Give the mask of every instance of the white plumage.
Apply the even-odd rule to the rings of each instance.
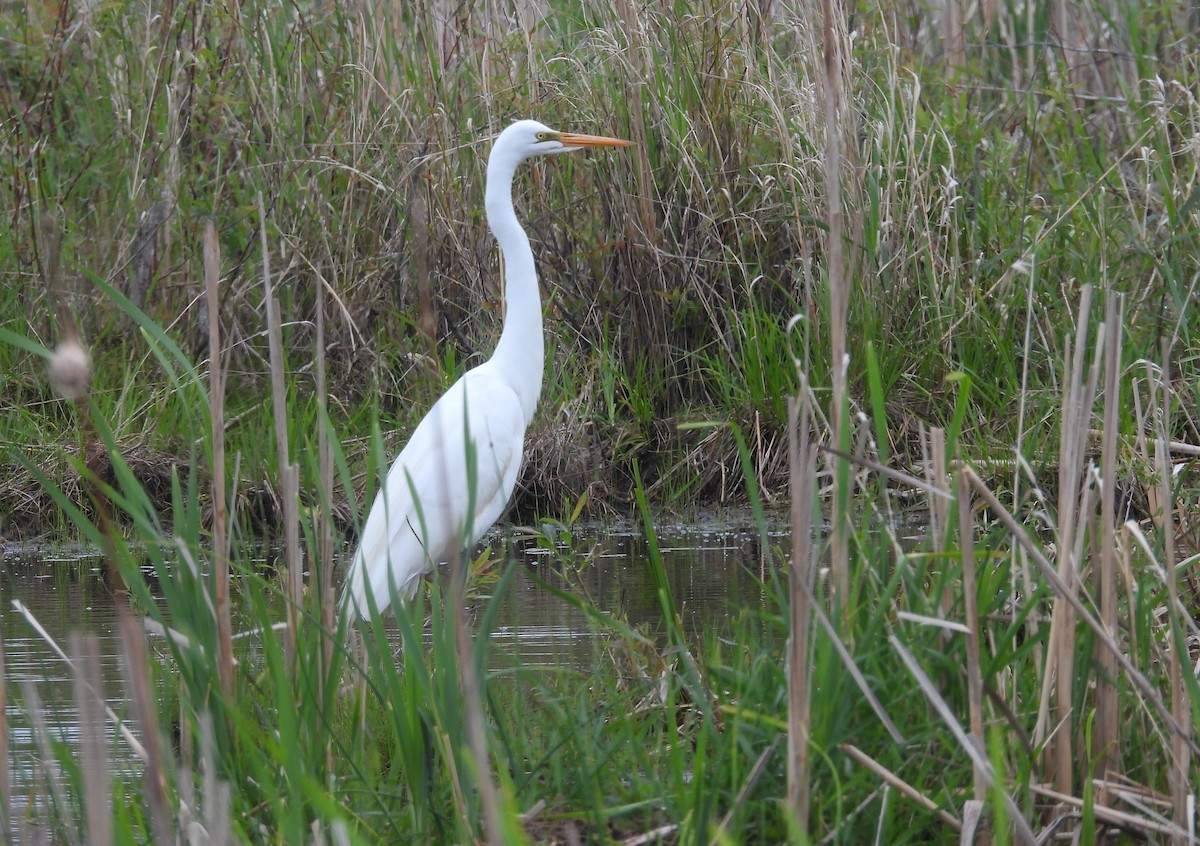
[[[587,146],[629,146],[629,141],[557,132],[534,121],[518,121],[499,135],[489,158],[485,199],[488,222],[504,257],[506,293],[504,326],[493,357],[459,378],[425,416],[394,463],[368,514],[347,578],[344,600],[347,610],[366,617],[370,611],[369,594],[380,614],[389,607],[393,591],[405,603],[415,594],[421,576],[478,541],[502,513],[511,496],[522,461],[525,431],[535,412],[541,388],[544,363],[541,304],[532,252],[512,206],[512,181],[518,164],[531,156],[564,152]]]

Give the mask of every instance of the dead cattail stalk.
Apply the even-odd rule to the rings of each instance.
[[[74,632],[71,637],[71,651],[73,655],[74,683],[80,741],[80,763],[83,776],[83,790],[84,822],[89,846],[108,846],[112,843],[111,792],[111,773],[109,769],[109,746],[102,707],[103,697],[100,673],[100,650],[97,635]]]
[[[807,835],[809,807],[810,678],[808,660],[810,619],[809,597],[812,593],[811,526],[813,488],[816,472],[816,453],[812,448],[809,427],[809,398],[806,381],[801,374],[800,396],[788,398],[788,424],[792,543],[789,571],[790,583],[791,626],[788,647],[788,803],[799,831]]]
[[[465,602],[465,577],[469,567],[468,550],[463,550],[452,576],[453,588],[451,592],[460,675],[466,713],[468,740],[471,750],[482,809],[486,841],[491,846],[501,846],[505,843],[503,822],[501,816],[499,791],[492,778],[482,705],[482,693],[476,673],[472,638],[467,624]]]
[[[849,288],[845,272],[842,247],[844,232],[842,205],[841,172],[842,167],[840,109],[841,91],[841,54],[839,43],[844,24],[837,18],[841,7],[830,0],[822,0],[823,24],[823,110],[825,122],[825,152],[824,159],[827,197],[828,241],[827,269],[830,307],[831,364],[833,393],[832,402],[833,443],[843,452],[851,451],[847,400],[847,368],[846,337]],[[831,572],[834,608],[841,606],[843,615],[849,615],[848,505],[850,477],[848,463],[839,459],[834,461]]]
[[[22,682],[23,698],[33,740],[37,746],[41,761],[34,767],[34,778],[36,782],[32,790],[38,793],[36,801],[44,808],[66,808],[70,806],[60,767],[52,765],[56,759],[51,742],[51,734],[46,723],[46,718],[36,686],[29,678]],[[36,836],[24,842],[39,844],[52,842],[49,832],[48,820],[35,824]],[[74,825],[66,825],[61,832],[63,842],[69,846],[82,846],[79,832]]]
[[[1169,836],[1183,843],[1189,843],[1188,831],[1177,826],[1146,816],[1139,816],[1100,806],[1093,808],[1096,820],[1101,823],[1115,826],[1153,842],[1151,835],[1159,834]],[[1034,784],[1029,786],[1032,793],[1045,797],[1061,804],[1083,809],[1085,802],[1081,798],[1058,793],[1042,785]],[[1106,785],[1097,784],[1103,788]]]
[[[146,796],[154,842],[166,844],[175,842],[167,789],[167,769],[158,724],[154,693],[151,688],[145,642],[142,627],[126,602],[118,601],[117,607],[126,679],[136,721],[142,730],[146,772],[145,776]]]
[[[983,696],[984,688],[980,664],[980,639],[974,549],[974,520],[969,485],[960,471],[957,475],[957,499],[960,549],[966,624],[966,664],[970,734],[980,748],[984,748],[983,721]],[[974,770],[974,796],[979,801],[986,799],[987,778],[977,764]]]
[[[1099,582],[1099,621],[1112,636],[1117,632],[1116,568],[1116,463],[1119,404],[1119,375],[1120,371],[1123,301],[1114,291],[1107,295],[1104,344],[1106,350],[1101,458],[1101,505],[1099,553],[1097,559]],[[1095,703],[1096,715],[1093,727],[1095,771],[1107,778],[1109,772],[1120,772],[1120,734],[1117,689],[1113,681],[1117,675],[1116,662],[1108,652],[1097,648],[1095,657],[1098,669]],[[1101,800],[1107,795],[1101,792]]]
[[[1174,823],[1186,832],[1192,817],[1188,807],[1190,758],[1189,743],[1192,735],[1191,710],[1187,689],[1183,681],[1181,654],[1188,655],[1186,639],[1179,621],[1178,576],[1176,569],[1171,463],[1165,447],[1171,410],[1171,342],[1165,338],[1162,343],[1162,358],[1160,370],[1161,390],[1161,407],[1157,422],[1158,443],[1155,450],[1161,501],[1163,544],[1163,561],[1166,574],[1167,603],[1169,611],[1167,617],[1169,644],[1169,678],[1172,715],[1184,730],[1173,737],[1171,758],[1168,775],[1171,792]],[[1187,838],[1175,835],[1172,842],[1183,845]]]
[[[930,531],[932,549],[936,556],[941,556],[945,551],[948,538],[951,497],[949,493],[949,480],[947,474],[945,430],[939,427],[931,427],[925,434],[923,425],[923,447],[926,478],[930,486],[927,496],[931,524]],[[950,619],[954,601],[952,584],[947,580],[944,584],[938,602],[939,615],[944,619]],[[938,632],[937,641],[940,648],[946,649],[950,643],[949,633],[944,630]]]
[[[953,499],[950,494],[950,486],[947,470],[945,430],[940,427],[930,427],[927,434],[929,450],[926,465],[926,477],[932,490],[927,492],[928,504],[932,525],[932,542],[935,553],[941,553],[945,551],[949,533],[950,506]],[[932,491],[939,491],[941,495],[937,495]]]
[[[1090,284],[1082,287],[1072,355],[1065,362],[1060,432],[1058,506],[1056,543],[1059,579],[1074,598],[1077,589],[1078,569],[1075,553],[1075,534],[1080,500],[1083,451],[1088,420],[1091,412],[1091,396],[1085,396],[1083,376],[1092,290]],[[1049,724],[1066,726],[1054,732],[1049,742],[1049,755],[1046,763],[1048,774],[1060,792],[1070,794],[1073,788],[1074,738],[1069,726],[1073,697],[1075,630],[1074,604],[1055,601],[1052,613],[1047,657],[1040,702],[1037,737],[1039,742],[1046,737]]]
[[[966,67],[966,50],[967,42],[962,10],[959,6],[959,0],[944,0],[941,18],[947,75],[953,79],[954,72]]]
[[[851,744],[840,744],[838,748],[864,767],[872,772],[901,794],[925,808],[937,814],[940,819],[956,831],[962,831],[962,822],[951,814],[939,807],[937,803],[865,753]]]
[[[233,841],[231,829],[232,811],[232,793],[230,783],[219,780],[216,762],[216,745],[211,717],[206,711],[197,716],[200,732],[201,772],[204,798],[202,818],[209,846],[225,846]]]
[[[283,355],[282,322],[278,300],[274,295],[270,269],[264,201],[260,192],[258,199],[265,309],[268,325],[270,375],[282,504],[285,551],[285,582],[287,594],[287,629],[285,635],[285,654],[289,668],[294,667],[299,617],[303,598],[303,576],[300,558],[298,516],[299,478],[298,467],[289,459],[288,427]]]
[[[204,280],[208,315],[210,412],[212,445],[211,485],[213,504],[212,553],[215,568],[219,682],[222,696],[228,701],[232,699],[234,687],[234,667],[229,588],[229,551],[226,536],[226,512],[224,422],[224,382],[221,363],[219,293],[220,250],[214,221],[207,220],[203,238]]]
[[[321,513],[322,517],[315,528],[317,535],[317,559],[316,564],[323,639],[320,678],[325,679],[333,663],[334,634],[338,626],[333,581],[334,560],[331,512],[334,486],[332,449],[328,427],[328,399],[326,375],[324,314],[325,308],[325,280],[319,274],[316,279],[316,327],[315,331],[316,359],[316,387],[318,407],[318,454]],[[333,772],[333,749],[330,735],[326,750],[328,772]],[[318,686],[318,708],[324,713],[324,684]]]

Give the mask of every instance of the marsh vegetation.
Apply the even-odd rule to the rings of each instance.
[[[101,551],[119,617],[127,710],[115,735],[98,705],[95,643],[73,644],[82,729],[67,741],[45,724],[17,806],[8,756],[0,775],[8,831],[58,842],[1028,843],[1062,834],[1082,841],[1184,843],[1196,832],[1197,618],[1197,243],[1200,88],[1194,7],[1124,0],[839,4],[440,3],[320,5],[184,0],[170,4],[0,5],[0,192],[6,229],[0,241],[0,530],[8,540],[70,535]],[[463,558],[474,617],[440,581],[395,623],[366,626],[357,652],[333,612],[340,539],[353,533],[387,463],[434,397],[491,349],[500,328],[501,273],[481,212],[487,138],[516,116],[634,140],[632,156],[537,163],[519,178],[517,202],[538,259],[547,317],[547,381],[511,518],[537,529],[563,575],[599,565],[575,539],[580,520],[634,519],[642,530],[660,623],[652,628],[594,603],[581,580],[566,579],[553,596],[590,620],[606,645],[587,670],[488,662],[494,611],[515,576],[500,544]],[[763,608],[716,632],[687,632],[654,535],[656,519],[729,503],[745,506],[761,535]],[[46,360],[73,334],[90,351],[90,384],[50,383]],[[929,526],[918,550],[896,539],[901,515],[918,509]],[[37,686],[5,680],[5,701],[37,716]],[[767,533],[770,515],[792,521],[790,539]]]

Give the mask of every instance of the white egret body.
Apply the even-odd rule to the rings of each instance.
[[[497,137],[488,160],[485,202],[488,223],[500,246],[505,268],[505,316],[500,338],[492,357],[457,380],[424,417],[395,461],[370,510],[348,574],[344,600],[347,609],[366,617],[369,612],[368,594],[380,614],[389,607],[393,591],[403,602],[413,598],[422,575],[459,554],[464,545],[473,545],[500,516],[513,491],[523,457],[524,433],[534,414],[541,390],[544,362],[541,302],[532,251],[512,205],[512,182],[519,163],[532,156],[564,152],[590,146],[629,146],[630,141],[557,132],[535,121],[523,120],[511,125]]]

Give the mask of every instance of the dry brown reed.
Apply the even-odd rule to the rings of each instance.
[[[334,483],[333,453],[328,421],[329,410],[325,347],[325,279],[319,272],[315,275],[316,297],[316,324],[315,341],[316,387],[318,410],[318,463],[320,507],[326,519],[316,520],[317,544],[315,563],[323,645],[321,655],[320,676],[324,679],[333,667],[335,633],[339,628],[333,575],[334,571],[333,509]],[[333,742],[331,736],[326,749],[327,769],[333,770]],[[318,685],[318,709],[324,710],[324,685]]]
[[[1151,841],[1155,835],[1162,835],[1170,838],[1174,842],[1188,843],[1189,838],[1187,829],[1183,829],[1174,824],[1160,821],[1144,813],[1128,813],[1102,806],[1092,808],[1096,821]],[[1031,789],[1033,793],[1051,800],[1060,805],[1083,809],[1084,801],[1078,797],[1060,793],[1042,785],[1032,785]],[[1098,783],[1097,787],[1102,792],[1112,786],[1105,783]]]
[[[103,711],[104,694],[100,673],[100,647],[97,635],[74,632],[71,637],[71,651],[73,656],[74,682],[80,741],[80,765],[83,776],[83,819],[89,846],[109,846],[112,842],[110,752]]]
[[[174,841],[174,828],[168,789],[168,761],[159,727],[155,693],[149,677],[149,664],[143,628],[126,603],[117,602],[125,681],[130,696],[134,716],[141,733],[141,743],[145,750],[145,797],[154,840],[158,843],[170,843]]]
[[[922,427],[922,451],[925,474],[929,487],[926,494],[930,524],[929,533],[932,553],[939,558],[944,555],[949,538],[951,506],[953,499],[950,493],[950,481],[947,471],[945,430],[940,427]],[[944,583],[938,605],[938,610],[942,619],[949,620],[955,603],[954,585],[948,580]],[[949,643],[949,633],[944,629],[939,629],[938,636],[939,644],[944,647]]]
[[[857,762],[874,773],[883,781],[917,804],[935,813],[947,825],[956,831],[961,831],[963,827],[962,821],[942,808],[935,802],[915,787],[908,783],[857,747],[851,744],[842,744],[839,748]]]
[[[1058,578],[1074,598],[1077,594],[1080,565],[1080,552],[1083,542],[1082,522],[1088,512],[1084,499],[1091,490],[1084,486],[1084,453],[1088,427],[1093,405],[1095,385],[1083,383],[1092,288],[1086,284],[1081,290],[1073,345],[1067,344],[1074,352],[1065,358],[1063,371],[1058,484],[1057,537]],[[1073,787],[1075,737],[1072,730],[1075,641],[1075,621],[1073,603],[1056,602],[1052,613],[1048,649],[1035,743],[1049,738],[1046,768],[1060,793],[1071,794]],[[1097,357],[1103,347],[1097,347]]]
[[[453,567],[451,598],[459,673],[466,715],[467,732],[475,778],[482,807],[486,842],[491,846],[504,846],[506,839],[500,792],[492,775],[480,681],[477,676],[474,651],[466,600],[466,575],[469,568],[469,550],[464,550]],[[469,810],[463,804],[462,813],[469,819]]]
[[[789,564],[790,602],[791,615],[787,658],[788,678],[788,761],[787,770],[788,804],[798,830],[806,837],[809,831],[809,779],[811,687],[809,661],[810,610],[809,601],[813,593],[812,526],[813,494],[816,481],[816,451],[812,447],[810,427],[809,396],[802,376],[802,392],[789,400],[789,446],[791,521],[791,556]]]
[[[839,450],[848,451],[850,442],[847,378],[848,361],[846,339],[850,286],[846,273],[843,255],[844,224],[842,206],[842,127],[840,113],[842,94],[843,33],[845,29],[841,8],[830,0],[822,0],[823,44],[822,110],[825,123],[824,161],[828,228],[826,264],[830,320],[832,395],[832,440]],[[833,489],[833,510],[831,532],[831,600],[842,616],[849,613],[850,582],[849,559],[849,469],[844,460],[834,458],[832,467]]]
[[[1173,821],[1184,833],[1194,826],[1194,808],[1190,808],[1192,786],[1189,774],[1194,732],[1192,708],[1183,677],[1184,656],[1189,654],[1179,611],[1178,574],[1176,569],[1175,528],[1172,463],[1165,445],[1168,439],[1166,426],[1172,409],[1171,370],[1172,344],[1165,338],[1162,343],[1160,371],[1161,387],[1155,456],[1161,496],[1163,552],[1167,599],[1166,631],[1169,653],[1168,674],[1169,694],[1172,715],[1181,728],[1172,738],[1168,777],[1171,792]],[[1188,838],[1177,834],[1172,841],[1180,846],[1186,846]]]
[[[262,267],[264,310],[267,316],[270,360],[270,378],[278,463],[285,567],[284,576],[287,601],[287,627],[285,643],[286,659],[290,668],[295,660],[298,626],[303,604],[303,574],[299,536],[299,468],[290,458],[288,431],[285,366],[279,301],[274,292],[267,235],[267,221],[263,197],[260,192],[257,198]]]
[[[984,685],[980,664],[981,633],[978,609],[975,558],[975,546],[974,515],[969,486],[963,474],[959,471],[956,475],[959,542],[962,570],[962,587],[966,632],[966,668],[970,735],[981,750],[985,748],[983,698]],[[986,798],[987,776],[976,763],[974,770],[974,795],[976,800],[981,802]]]
[[[1097,554],[1092,554],[1099,580],[1098,611],[1100,622],[1112,636],[1117,637],[1118,606],[1116,590],[1117,538],[1116,494],[1117,480],[1116,468],[1118,439],[1120,388],[1119,382],[1121,354],[1123,302],[1119,295],[1110,291],[1107,296],[1104,326],[1105,367],[1101,457],[1100,529]],[[1116,663],[1112,655],[1098,648],[1095,655],[1098,671],[1095,705],[1096,713],[1093,730],[1095,769],[1102,777],[1121,771],[1120,718],[1116,680]],[[1101,802],[1108,797],[1102,793]]]
[[[209,379],[209,401],[212,445],[211,482],[213,516],[212,529],[212,556],[215,569],[215,612],[217,617],[219,682],[222,696],[231,701],[234,690],[234,665],[229,591],[230,569],[226,520],[225,446],[224,379],[221,363],[220,298],[219,294],[220,252],[215,223],[209,219],[204,230],[203,259],[203,275],[208,321]]]

